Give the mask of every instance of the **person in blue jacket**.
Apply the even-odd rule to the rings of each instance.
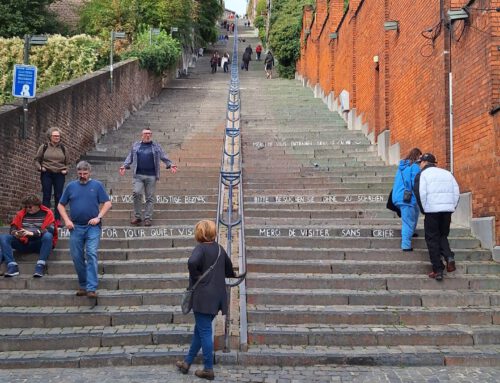
[[[422,154],[420,148],[413,148],[404,159],[400,161],[395,177],[394,182],[392,196],[392,201],[401,211],[402,228],[401,233],[402,237],[401,248],[404,251],[413,251],[411,242],[417,223],[419,215],[419,209],[416,198],[413,192],[414,181],[416,176],[420,171],[420,167],[416,162]],[[405,189],[411,193],[411,199],[405,203],[404,196]]]

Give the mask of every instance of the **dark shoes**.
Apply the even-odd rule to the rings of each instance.
[[[402,249],[403,252],[412,252],[413,250],[413,248],[408,248],[410,249]]]
[[[455,261],[453,257],[450,257],[446,262],[446,268],[447,272],[454,272],[456,269]]]
[[[142,221],[142,219],[138,218],[133,218],[130,223],[133,225],[140,225]]]
[[[76,296],[85,296],[87,295],[87,291],[84,289],[78,289],[76,293]]]
[[[434,272],[434,271],[428,274],[429,278],[437,279],[435,280],[437,281],[442,281],[443,279],[443,273],[442,271],[438,272]]]
[[[197,370],[195,371],[195,375],[200,378],[210,380],[214,380],[214,374],[213,370],[208,370],[205,369],[201,370]]]
[[[5,274],[3,275],[6,277],[11,277],[18,276],[19,274],[19,268],[17,264],[12,264],[7,266],[7,270]]]
[[[190,365],[188,364],[184,361],[177,361],[175,365],[177,365],[176,366],[182,374],[187,374],[189,371]]]
[[[40,278],[44,276],[46,270],[46,266],[45,264],[37,263],[35,269],[33,276],[33,277],[38,278]]]
[[[152,225],[152,223],[150,219],[145,219],[144,223],[145,224],[143,225],[148,227]]]
[[[97,294],[96,291],[87,291],[87,294],[86,294],[88,298],[97,298]]]

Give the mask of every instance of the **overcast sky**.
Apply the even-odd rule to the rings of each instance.
[[[236,12],[236,13],[240,15],[244,15],[246,14],[247,0],[225,0],[225,6],[226,8]]]

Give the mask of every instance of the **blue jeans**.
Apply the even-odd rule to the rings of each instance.
[[[418,205],[413,206],[403,205],[398,206],[401,210],[402,227],[401,232],[402,237],[401,246],[402,249],[408,249],[412,248],[412,237],[415,231],[419,215],[419,210]]]
[[[22,253],[39,253],[39,261],[46,262],[50,254],[52,247],[53,234],[46,232],[40,237],[29,239],[28,243],[24,244],[14,236],[9,234],[0,234],[0,246],[4,261],[8,264],[17,264],[14,259],[13,254],[13,249],[14,249]]]
[[[63,191],[65,180],[65,175],[60,173],[54,173],[47,171],[41,173],[41,181],[43,197],[43,205],[49,208],[51,207],[51,202],[52,188],[54,191],[54,211],[55,219],[60,219],[60,215],[57,209],[58,204]]]
[[[75,225],[74,229],[70,231],[70,251],[78,278],[80,288],[89,291],[96,291],[98,284],[98,262],[97,251],[99,246],[101,235],[101,228],[99,225],[95,226],[87,225]]]
[[[204,369],[209,370],[213,370],[213,349],[212,324],[215,315],[211,314],[205,314],[197,312],[194,312],[195,320],[195,324],[192,342],[188,353],[185,358],[185,362],[189,365],[192,364],[201,347],[203,354]]]
[[[145,198],[146,202],[145,207],[144,218],[150,220],[152,219],[153,211],[154,196],[156,183],[156,176],[151,176],[136,174],[133,178],[133,191],[134,213],[136,218],[142,219],[142,195],[145,194]]]

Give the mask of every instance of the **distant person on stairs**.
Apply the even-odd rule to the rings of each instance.
[[[211,73],[213,74],[217,72],[217,69],[219,57],[218,52],[215,52],[212,56],[210,60],[211,69]]]
[[[226,291],[225,278],[232,278],[236,277],[231,261],[225,250],[216,241],[216,227],[214,222],[209,220],[202,220],[195,225],[195,238],[198,243],[188,260],[189,278],[189,287],[193,286],[200,277],[208,270],[213,267],[194,290],[193,295],[193,310],[195,321],[194,333],[189,351],[183,361],[177,361],[176,366],[183,374],[187,374],[201,347],[203,354],[204,369],[196,370],[195,376],[209,380],[214,380],[213,363],[213,350],[212,321],[220,310],[225,316],[229,309]]]
[[[450,229],[451,215],[455,210],[459,200],[459,187],[453,175],[449,171],[436,167],[437,162],[435,156],[431,153],[424,153],[418,161],[421,171],[415,179],[414,191],[421,211],[425,216],[424,224],[425,238],[432,266],[432,271],[429,275],[430,278],[434,278],[438,281],[443,280],[443,276],[444,266],[442,262],[441,257],[445,259],[447,272],[452,272],[456,270],[454,255],[450,248],[448,237]]]
[[[78,179],[69,183],[64,190],[58,208],[66,227],[70,232],[70,253],[78,276],[79,288],[76,295],[97,298],[98,276],[98,251],[101,235],[101,229],[102,219],[112,206],[110,199],[101,182],[91,178],[91,165],[85,161],[80,161],[76,167]],[[70,216],[66,210],[66,204],[70,209]]]
[[[257,61],[260,61],[261,59],[262,48],[261,44],[258,44],[256,47],[255,51],[257,56]]]
[[[245,51],[242,57],[242,64],[241,69],[245,69],[247,72],[249,68],[249,63],[251,60],[251,55],[249,52]]]
[[[404,251],[413,251],[411,241],[415,231],[419,215],[419,210],[416,198],[413,192],[414,181],[416,176],[420,171],[420,167],[416,162],[420,157],[422,153],[419,148],[413,148],[404,159],[400,161],[398,169],[395,176],[392,194],[392,202],[400,209],[402,222],[401,237],[402,235],[401,248]]]
[[[271,52],[272,51],[268,51],[264,60],[266,76],[267,79],[272,79],[272,70],[274,66],[274,58]]]
[[[177,167],[169,158],[159,143],[152,141],[152,132],[150,128],[142,129],[141,140],[134,143],[129,153],[119,171],[120,175],[123,176],[126,169],[132,169],[133,173],[133,186],[134,218],[129,222],[133,225],[140,225],[142,222],[142,206],[143,194],[145,194],[144,226],[152,226],[152,221],[156,182],[160,179],[160,162],[165,163],[166,169],[170,169],[173,175],[177,172]]]
[[[13,249],[23,253],[38,253],[39,257],[34,272],[33,277],[43,277],[45,272],[47,260],[51,251],[55,246],[57,242],[57,227],[55,223],[54,215],[51,210],[43,205],[39,197],[35,195],[29,195],[22,200],[24,208],[17,212],[12,221],[9,234],[0,234],[0,261],[2,256],[7,266],[5,277],[13,277],[19,275],[19,270],[18,265],[13,256]]]

